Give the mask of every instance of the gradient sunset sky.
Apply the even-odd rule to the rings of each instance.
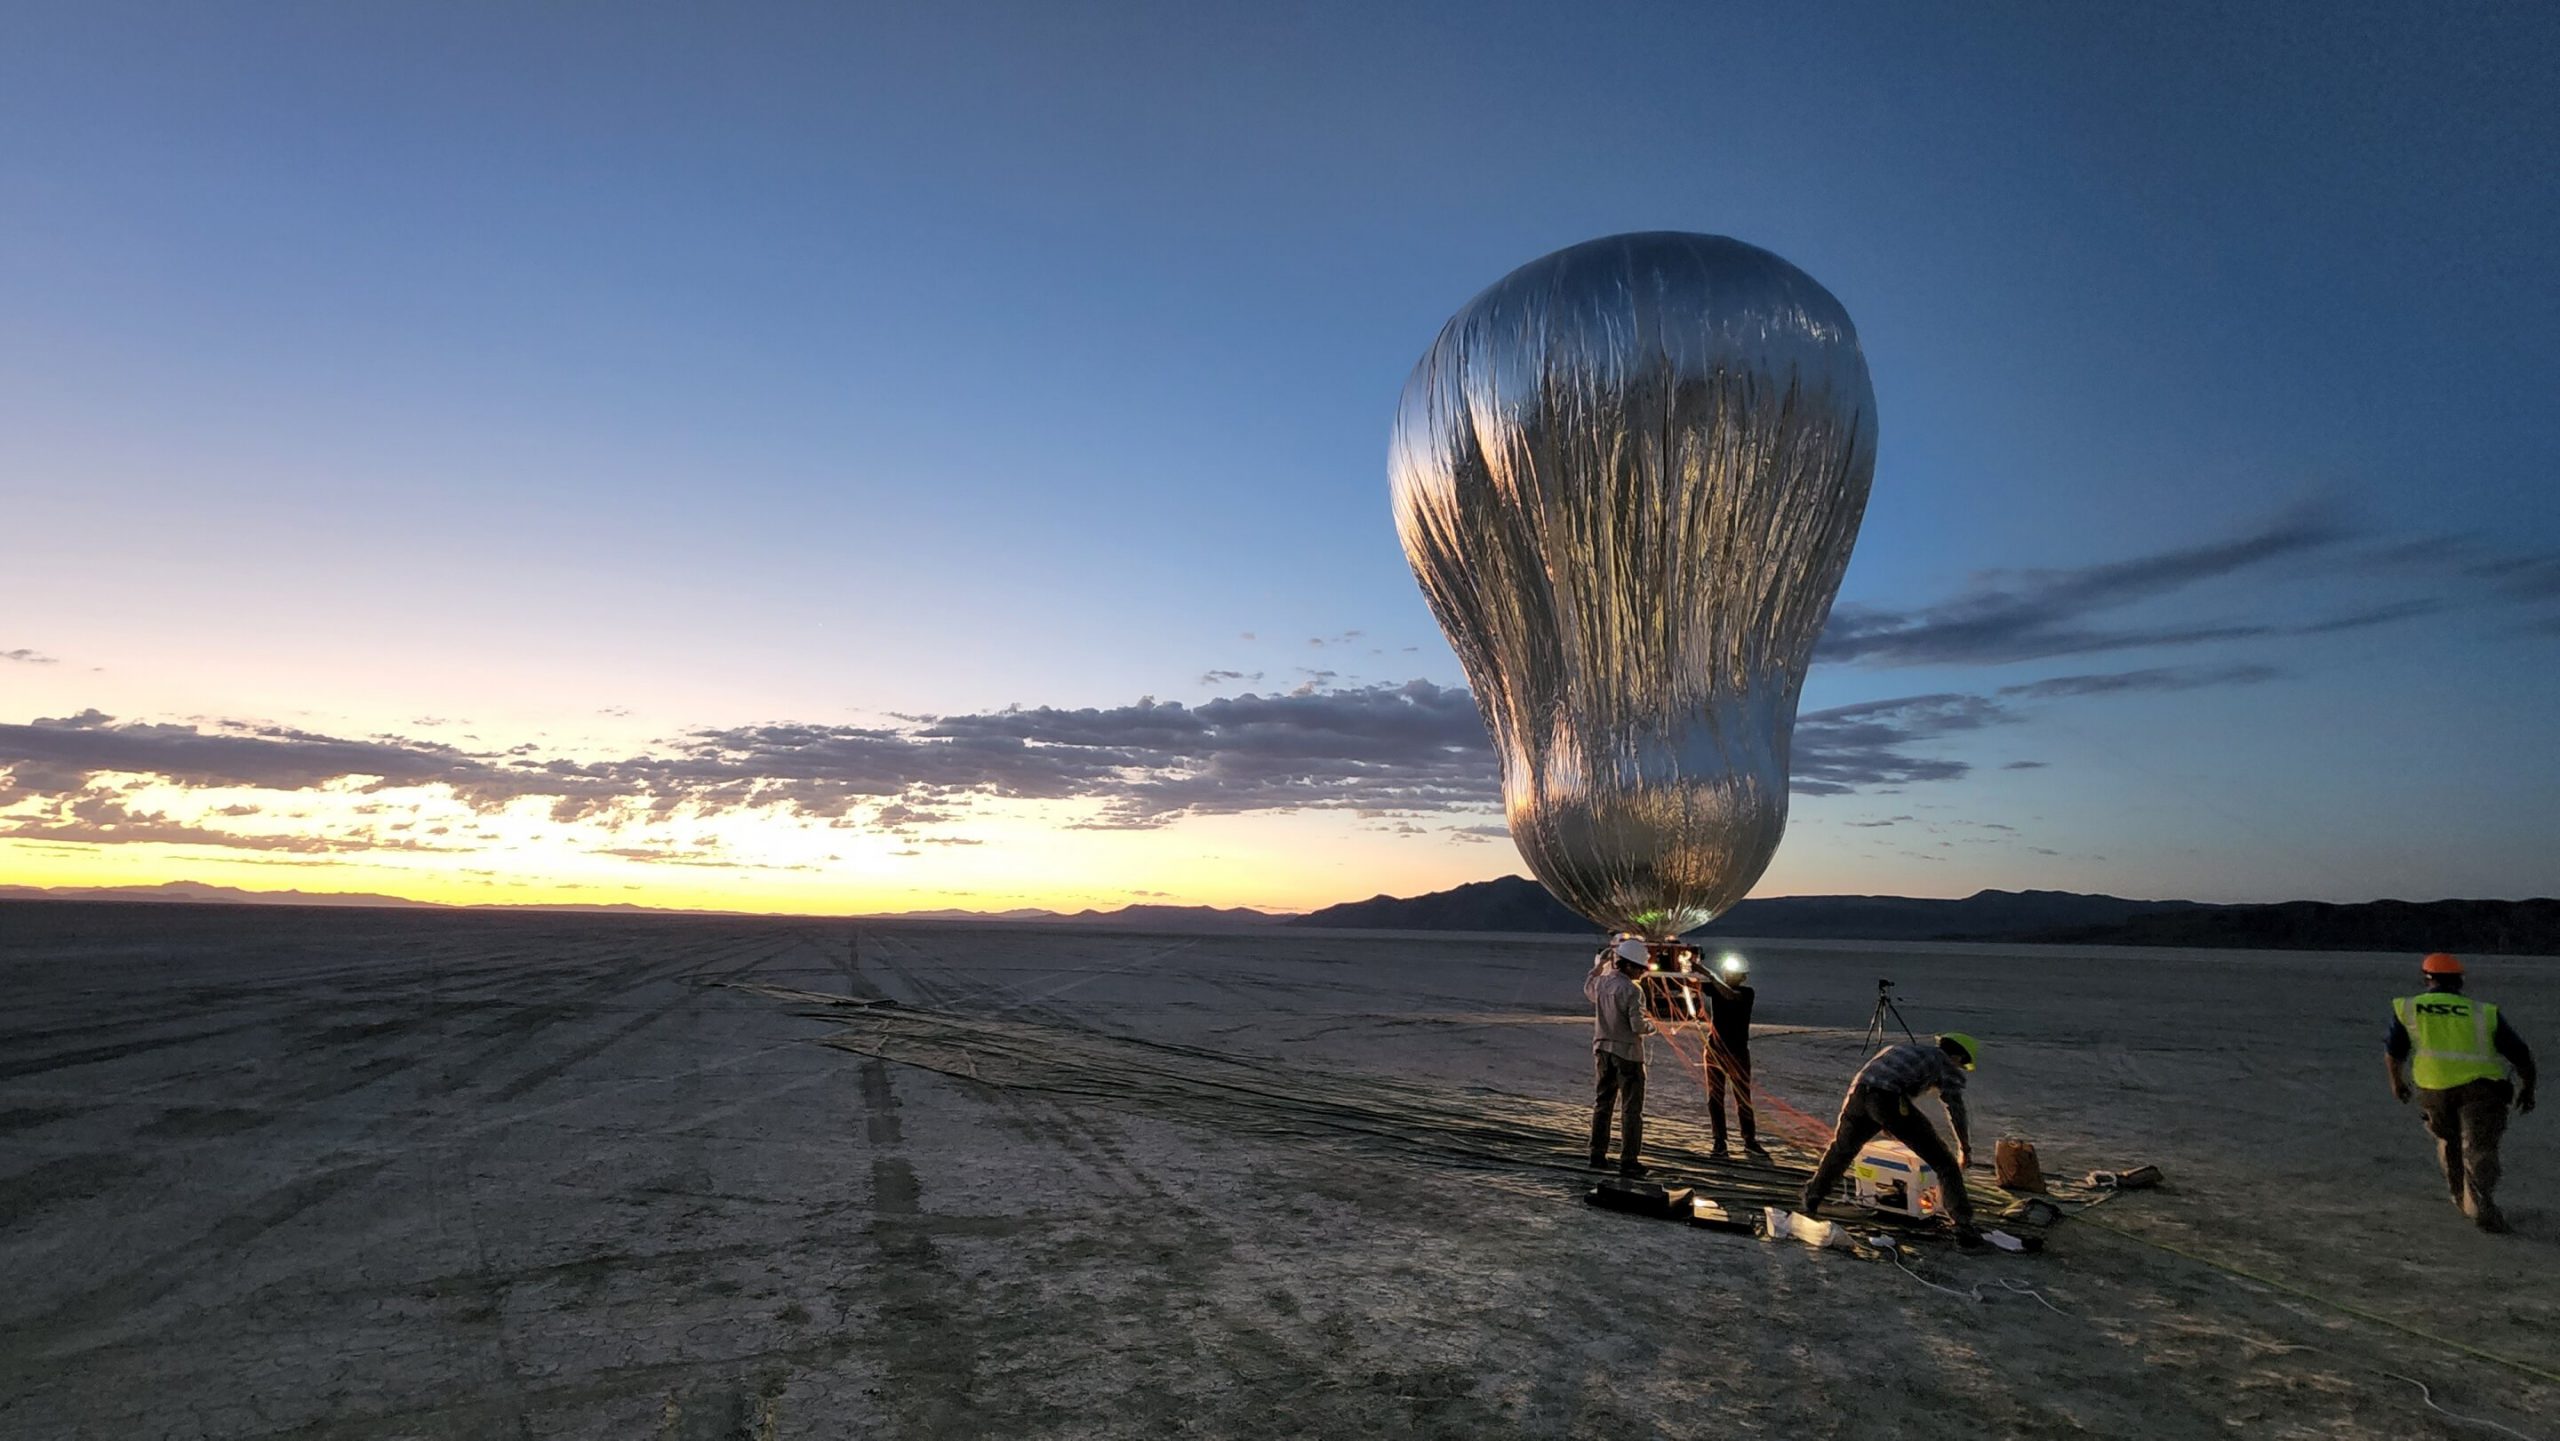
[[[1385,439],[1404,376],[1452,310],[1516,265],[1575,240],[1638,228],[1712,231],[1772,248],[1823,281],[1860,327],[1882,414],[1873,504],[1803,706],[1793,827],[1759,894],[2051,888],[2214,900],[2547,895],[2560,842],[2560,92],[2554,7],[1447,5],[152,5],[13,4],[0,25],[0,883],[158,884],[826,912],[1179,902],[1297,909],[1516,871],[1476,713],[1399,554],[1387,510]]]

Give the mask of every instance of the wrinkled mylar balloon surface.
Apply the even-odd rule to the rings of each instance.
[[[1771,253],[1725,237],[1664,232],[1614,236],[1573,246],[1521,267],[1475,298],[1448,322],[1405,385],[1390,452],[1394,507],[1405,554],[1468,675],[1500,759],[1510,832],[1533,873],[1562,901],[1603,928],[1667,938],[1710,921],[1744,896],[1766,868],[1785,829],[1792,730],[1804,673],[1844,571],[1869,492],[1876,446],[1875,400],[1854,328],[1841,305],[1808,275]]]

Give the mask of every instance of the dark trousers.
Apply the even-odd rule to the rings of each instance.
[[[2426,1127],[2437,1138],[2439,1156],[2454,1203],[2474,1216],[2494,1209],[2494,1192],[2501,1173],[2499,1145],[2514,1096],[2512,1084],[2504,1079],[2481,1079],[2448,1089],[2418,1089],[2419,1103]]]
[[[1620,1162],[1623,1169],[1637,1165],[1642,1140],[1645,1067],[1641,1060],[1629,1060],[1603,1052],[1595,1052],[1595,1092],[1590,1141],[1590,1161],[1595,1167],[1606,1163],[1613,1108],[1623,1105]]]
[[[1866,1088],[1852,1089],[1838,1116],[1834,1137],[1803,1194],[1808,1207],[1827,1199],[1862,1147],[1881,1132],[1904,1144],[1918,1160],[1936,1172],[1942,1186],[1948,1215],[1959,1225],[1971,1225],[1972,1213],[1961,1167],[1930,1121],[1903,1096]]]
[[[1727,1147],[1725,1099],[1730,1079],[1740,1135],[1745,1146],[1756,1145],[1756,1117],[1751,1098],[1751,1065],[1747,1047],[1734,1049],[1711,1037],[1709,1041],[1707,1086],[1713,1147],[1719,1151]]]

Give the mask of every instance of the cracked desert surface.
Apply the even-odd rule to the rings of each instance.
[[[599,1438],[1285,1436],[2472,1436],[2419,1398],[2543,1437],[2560,1434],[2560,1116],[2516,1120],[2503,1192],[2518,1235],[2481,1236],[2447,1205],[2418,1116],[2391,1103],[2379,1059],[2389,997],[2414,986],[2412,957],[1747,942],[1761,999],[1754,1059],[1769,1093],[1826,1119],[1857,1060],[1876,977],[1894,977],[1913,1025],[1981,1036],[1976,1138],[2030,1137],[2052,1176],[2153,1162],[2169,1182],[2061,1223],[2034,1257],[1925,1250],[1917,1278],[1878,1261],[1602,1212],[1582,1204],[1588,1039],[1579,938],[1348,933],[1282,928],[1149,935],[1055,926],[0,903],[0,1435],[12,1438]],[[1783,1169],[1704,1166],[1703,1100],[1657,1058],[1651,1106],[1657,1164],[1775,1199],[1792,1185]],[[2548,1056],[2560,1050],[2560,962],[2482,958],[2473,979]]]

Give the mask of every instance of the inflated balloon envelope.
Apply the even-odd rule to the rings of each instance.
[[[1786,824],[1791,740],[1802,680],[1849,558],[1872,479],[1877,423],[1868,372],[1846,310],[1812,278],[1774,254],[1726,237],[1656,231],[1588,241],[1520,267],[1458,311],[1414,370],[1404,390],[1390,453],[1394,506],[1405,554],[1468,676],[1499,757],[1511,836],[1534,873],[1561,900],[1602,928],[1666,939],[1711,921],[1747,894],[1771,860]]]

